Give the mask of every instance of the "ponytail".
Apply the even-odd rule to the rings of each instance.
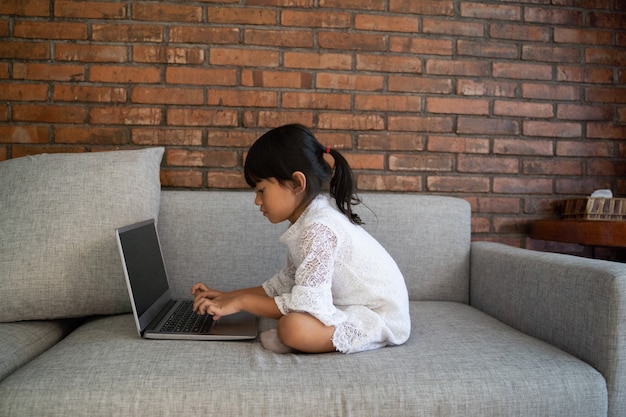
[[[338,209],[349,218],[352,223],[359,225],[364,224],[359,216],[352,211],[352,207],[361,203],[361,199],[357,196],[355,182],[351,168],[345,158],[337,151],[327,147],[325,152],[330,154],[334,159],[335,163],[333,176],[330,181],[330,194],[335,200]]]

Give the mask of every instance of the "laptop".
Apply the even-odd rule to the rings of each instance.
[[[216,321],[209,315],[200,315],[190,310],[193,305],[193,299],[176,299],[172,298],[154,218],[116,229],[116,236],[137,330],[140,337],[148,339],[205,340],[233,340],[252,339],[257,336],[258,318],[251,314],[243,312],[223,317]],[[185,318],[189,322],[181,323]]]

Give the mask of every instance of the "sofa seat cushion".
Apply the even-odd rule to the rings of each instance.
[[[125,415],[142,416],[169,415],[191,415],[320,416],[342,415],[395,416],[561,416],[576,417],[607,416],[607,394],[604,379],[596,370],[576,358],[538,340],[531,338],[464,304],[449,302],[411,302],[412,338],[404,345],[350,355],[336,353],[315,355],[297,354],[278,355],[263,349],[257,341],[216,342],[149,341],[138,338],[131,315],[123,315],[97,319],[82,326],[54,347],[0,383],[0,415],[95,416]],[[262,328],[271,327],[276,322],[263,320]]]
[[[77,327],[79,320],[69,320],[43,321],[32,321],[9,323],[0,323],[0,381],[17,369],[54,345]]]
[[[44,154],[8,160],[0,163],[0,274],[0,321],[42,320],[130,312],[130,304],[115,238],[115,228],[158,216],[160,199],[160,165],[164,148],[152,148],[141,150],[68,154]]]

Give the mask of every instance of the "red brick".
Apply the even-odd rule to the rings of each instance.
[[[416,96],[406,96],[394,95],[384,96],[372,94],[361,94],[354,97],[354,109],[361,111],[378,111],[401,112],[417,112],[421,110],[421,98]]]
[[[438,172],[452,172],[453,162],[452,156],[444,155],[432,155],[410,154],[393,154],[389,156],[389,169],[392,171],[415,171]]]
[[[54,16],[64,18],[79,18],[102,19],[119,19],[126,18],[126,3],[110,2],[90,1],[56,0],[54,3]]]
[[[452,41],[444,39],[443,40],[402,36],[392,36],[389,42],[390,44],[389,49],[393,52],[428,55],[443,55],[448,56],[452,55],[453,49],[453,45]]]
[[[567,179],[555,179],[555,190],[556,194],[575,195],[582,195],[589,196],[594,190],[611,188],[609,183],[605,178],[589,177],[583,177],[585,178]]]
[[[427,139],[427,150],[431,152],[446,152],[461,153],[484,154],[488,153],[490,148],[489,139],[471,138],[467,138],[455,136],[440,136],[430,135]]]
[[[488,62],[466,61],[454,61],[430,59],[426,62],[426,74],[443,75],[474,76],[487,76],[490,71],[490,66]]]
[[[376,75],[357,75],[337,73],[318,73],[316,77],[316,87],[320,89],[343,90],[370,91],[382,91],[384,84],[384,77]]]
[[[35,122],[42,123],[82,123],[86,122],[86,111],[84,107],[74,106],[33,105],[20,104],[13,107],[13,121]]]
[[[0,161],[3,161],[7,159],[7,147],[5,146],[0,146]]]
[[[210,130],[208,133],[208,137],[207,141],[209,146],[224,147],[233,147],[246,148],[250,147],[263,132],[257,133],[248,129],[244,130],[235,130],[231,128],[229,128],[222,130]]]
[[[493,77],[532,80],[552,80],[552,67],[548,65],[533,64],[509,63],[499,63],[497,62],[493,64]]]
[[[476,198],[475,204],[472,204],[475,213],[486,213],[509,214],[520,214],[520,200],[522,199],[511,197],[495,197],[482,197]]]
[[[161,78],[161,73],[160,69],[154,67],[128,66],[91,66],[90,71],[89,80],[96,82],[123,83],[159,83]]]
[[[575,63],[580,61],[580,51],[576,48],[553,47],[534,45],[527,45],[522,47],[522,59],[529,61],[555,62],[558,63]]]
[[[504,116],[519,117],[542,118],[551,118],[554,116],[553,105],[548,103],[540,103],[528,102],[512,101],[496,100],[494,103],[494,115]]]
[[[373,114],[371,115],[362,115],[360,114],[350,115],[335,113],[324,113],[319,115],[318,126],[321,129],[361,130],[383,130],[385,126],[382,116]]]
[[[511,139],[495,139],[493,145],[493,154],[512,155],[535,155],[552,156],[554,153],[554,143],[550,140],[533,140]]]
[[[517,45],[511,44],[486,41],[470,41],[459,39],[457,42],[457,51],[459,55],[463,55],[472,56],[492,58],[512,59],[516,58],[519,54]]]
[[[163,87],[135,87],[132,92],[131,99],[132,103],[145,104],[162,104],[185,105],[197,105],[204,104],[204,93],[202,89],[183,88]]]
[[[175,26],[170,28],[169,33],[170,42],[177,43],[208,44],[206,45],[225,44],[239,44],[240,30],[239,28],[226,27],[188,26]]]
[[[131,4],[132,11],[131,14],[132,19],[136,20],[161,22],[201,22],[203,17],[203,11],[201,7],[176,4],[163,4],[136,2]]]
[[[452,132],[453,126],[453,120],[449,117],[439,117],[429,116],[425,117],[419,116],[388,116],[388,126],[389,130],[396,131],[428,132],[439,133],[445,133]]]
[[[378,133],[371,133],[359,135],[357,143],[357,148],[363,150],[373,150],[386,151],[390,150],[395,151],[412,151],[423,150],[424,146],[424,140],[422,136],[414,134],[408,134],[388,132],[382,132]]]
[[[559,85],[527,83],[523,83],[521,87],[522,97],[527,98],[548,100],[552,101],[559,100],[579,100],[581,94],[581,90],[579,86]]]
[[[126,89],[118,87],[103,87],[76,85],[58,85],[54,87],[53,100],[58,101],[83,102],[117,103],[125,102],[127,98]]]
[[[422,93],[447,94],[452,91],[452,82],[450,79],[434,78],[411,76],[389,76],[388,83],[388,90],[392,92],[405,92]]]
[[[161,186],[170,187],[199,188],[203,186],[203,176],[202,172],[188,169],[184,170],[162,169],[160,174]]]
[[[19,41],[3,41],[0,45],[0,59],[15,59],[46,60],[51,57],[50,46],[46,43],[39,42]]]
[[[15,22],[14,31],[14,37],[19,38],[40,39],[87,40],[87,25],[84,23],[58,22],[23,21],[19,20]]]
[[[626,88],[610,88],[590,87],[585,89],[585,96],[587,100],[592,102],[607,103],[626,103]]]
[[[128,144],[127,130],[119,128],[100,128],[68,127],[56,127],[54,133],[54,143],[71,144],[108,145],[119,145]]]
[[[411,73],[422,73],[422,68],[421,61],[418,57],[408,56],[392,56],[370,55],[358,54],[356,58],[356,66],[357,70],[364,71],[389,72],[394,73],[402,72]]]
[[[464,117],[459,117],[457,123],[457,133],[464,134],[503,135],[516,135],[520,133],[520,126],[518,121],[503,119],[493,119]]]
[[[329,28],[349,28],[351,23],[351,17],[350,13],[337,11],[327,12],[328,11],[312,10],[301,11],[295,10],[282,10],[281,15],[281,25],[289,27],[306,27]]]
[[[167,149],[165,156],[165,161],[168,166],[212,167],[219,167],[223,168],[234,167],[238,166],[238,156],[236,152],[228,151],[195,150],[177,149]]]
[[[0,143],[19,143],[28,144],[47,143],[48,139],[49,131],[47,127],[39,126],[12,126],[0,125]]]
[[[141,107],[95,107],[90,110],[89,117],[91,123],[108,125],[108,124],[131,125],[159,125],[162,121],[162,112],[159,108]]]
[[[243,175],[239,172],[208,172],[207,177],[207,186],[211,188],[222,188],[231,189],[235,188],[242,189],[248,189],[250,188],[246,182]],[[254,204],[254,195],[252,192],[250,195],[250,204]]]
[[[558,27],[554,27],[554,41],[557,43],[567,43],[579,45],[583,44],[600,45],[611,45],[611,32],[592,29],[577,29]]]
[[[560,81],[592,83],[600,84],[613,83],[613,71],[609,68],[598,68],[583,66],[557,66],[557,80]]]
[[[489,178],[483,177],[476,177],[465,175],[461,176],[428,176],[426,180],[427,185],[425,190],[432,192],[472,193],[490,192],[490,182]]]
[[[433,97],[428,97],[426,100],[426,108],[427,112],[434,113],[457,114],[485,115],[489,115],[489,101],[480,99],[451,98]]]
[[[422,191],[422,178],[414,175],[406,176],[392,175],[358,174],[357,177],[357,186],[359,190],[382,191],[411,192],[418,192]]]
[[[558,104],[557,117],[562,120],[611,120],[613,117],[613,111],[611,106],[593,106],[585,105],[563,104]]]
[[[357,14],[355,17],[355,29],[360,30],[374,31],[391,32],[403,32],[414,33],[418,32],[419,26],[419,21],[416,17],[400,16],[387,16],[364,14]]]
[[[253,70],[243,69],[241,77],[241,82],[243,86],[254,87],[279,88],[292,88],[311,89],[313,84],[310,72],[291,72],[279,71]],[[233,77],[237,74],[233,73]]]
[[[212,6],[208,8],[208,19],[209,23],[226,23],[235,24],[258,25],[275,25],[278,23],[276,10],[264,8],[244,7],[228,7]]]
[[[556,156],[563,156],[590,157],[596,156],[599,157],[608,157],[613,155],[614,151],[614,144],[610,142],[595,141],[591,142],[585,141],[586,142],[576,141],[567,141],[559,140],[556,144]]]
[[[522,10],[519,6],[499,5],[494,5],[466,2],[460,2],[460,14],[464,17],[499,20],[512,20],[517,21],[521,20]]]
[[[342,152],[342,154],[352,169],[357,170],[363,169],[364,170],[382,170],[384,167],[385,160],[383,155],[379,154],[374,154],[366,153],[368,154]]]
[[[102,42],[162,42],[164,38],[164,31],[163,27],[152,24],[94,24],[92,27],[92,40]]]
[[[369,51],[384,51],[386,47],[386,40],[384,35],[365,33],[343,32],[320,32],[317,38],[317,42],[321,48],[348,51],[352,50]]]
[[[48,2],[36,0],[25,0],[21,1],[4,1],[0,2],[0,15],[4,16],[11,15],[23,16],[44,17],[49,16],[49,6]]]
[[[523,162],[523,173],[531,175],[573,176],[581,176],[583,169],[580,160],[561,160],[557,161],[551,160],[527,160]]]
[[[469,96],[484,96],[507,97],[515,97],[516,95],[517,83],[500,81],[486,80],[459,79],[457,82],[457,88],[456,90],[458,95]]]
[[[282,96],[282,103],[284,108],[307,109],[324,109],[345,110],[349,110],[351,106],[351,97],[347,94],[325,93],[293,92],[284,92]]]
[[[320,143],[335,149],[339,150],[352,149],[352,137],[350,133],[340,133],[324,131],[316,131],[315,135]]]
[[[587,138],[610,139],[622,139],[622,140],[626,138],[626,125],[616,125],[611,123],[591,122],[587,124]]]
[[[550,38],[550,28],[546,27],[521,25],[519,24],[499,23],[490,24],[489,31],[490,38],[503,39],[518,40],[540,42],[548,42]]]
[[[14,83],[10,84],[0,84],[0,100],[5,101],[43,101],[47,100],[48,90],[48,85],[42,84],[31,84]]]
[[[607,12],[593,12],[589,13],[589,19],[591,27],[600,27],[618,29],[622,29],[626,27],[626,18],[623,13],[618,13],[611,11]],[[624,6],[622,1],[617,1],[615,7],[616,9],[624,11]]]
[[[350,54],[335,53],[295,52],[284,52],[284,67],[289,68],[323,69],[326,70],[350,70],[352,66],[352,58]]]
[[[179,109],[173,108],[167,110],[167,121],[168,125],[181,126],[237,126],[237,112],[230,110],[217,110],[195,109]]]
[[[477,37],[484,37],[484,24],[477,22],[466,22],[462,25],[460,25],[456,22],[442,19],[424,18],[423,20],[422,29],[423,33],[439,34],[460,36]]]
[[[274,91],[261,91],[257,90],[251,91],[234,90],[226,89],[222,90],[214,89],[208,91],[208,105],[231,107],[276,107],[278,104],[278,94]]]
[[[478,173],[490,173],[513,174],[519,173],[519,162],[517,158],[510,158],[486,156],[471,156],[459,155],[457,162],[457,168],[458,172]]]
[[[96,62],[126,62],[128,59],[127,47],[123,46],[99,45],[58,44],[55,49],[55,58],[60,61]]]
[[[262,110],[258,111],[244,111],[243,116],[243,127],[254,128],[258,127],[269,128],[277,127],[285,124],[294,123],[299,123],[308,126],[313,126],[313,113],[309,111],[273,111]],[[319,123],[317,127],[321,127]]]
[[[559,122],[537,121],[523,121],[523,135],[530,136],[563,138],[580,137],[582,134],[582,127],[580,123]]]
[[[476,240],[475,235],[482,233],[487,233],[491,231],[491,224],[489,219],[484,217],[473,216],[471,219],[471,231],[473,235],[473,239]]]
[[[551,8],[527,7],[524,11],[524,17],[527,23],[540,23],[556,25],[560,25],[581,26],[583,19],[582,12],[578,10],[570,10],[563,8]]]
[[[279,64],[279,54],[275,51],[259,50],[241,49],[225,48],[217,47],[215,48],[211,48],[209,55],[209,62],[213,65],[228,65],[260,67],[277,67]]]
[[[389,5],[389,9],[391,12],[402,13],[412,13],[418,15],[431,15],[452,16],[454,13],[454,2],[449,0],[433,1],[435,0],[422,0],[418,1],[410,0],[390,0]]]
[[[244,33],[244,43],[248,45],[255,45],[270,46],[290,48],[309,48],[313,47],[313,35],[310,31],[296,30],[276,30],[246,29]]]
[[[131,140],[133,144],[155,146],[175,145],[182,146],[197,146],[202,145],[202,130],[198,129],[172,129],[159,127],[157,128],[136,128],[131,130]]]
[[[205,59],[205,54],[203,49],[199,48],[182,48],[150,46],[133,46],[133,61],[137,62],[148,63],[188,64],[202,64]]]
[[[203,68],[171,67],[167,68],[165,77],[166,83],[175,84],[201,85],[206,86],[231,86],[236,84],[237,77],[236,70],[232,69]]]
[[[493,192],[505,194],[551,194],[553,189],[553,180],[544,178],[532,177],[518,177],[512,178],[503,177],[499,178],[494,178],[493,183]]]
[[[384,0],[319,0],[319,6],[326,8],[346,8],[350,9],[373,10],[384,10],[385,2]]]
[[[77,153],[86,152],[85,147],[81,146],[75,146],[31,145],[12,145],[11,150],[11,154],[12,158],[17,158],[26,156],[39,154],[46,153]]]

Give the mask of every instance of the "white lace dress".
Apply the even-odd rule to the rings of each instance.
[[[410,334],[410,324],[407,289],[402,275],[395,262],[383,247],[361,227],[351,223],[346,216],[333,207],[326,196],[318,196],[310,204],[295,223],[289,227],[280,239],[288,247],[288,259],[283,269],[262,285],[266,293],[273,298],[283,315],[292,312],[307,312],[328,326],[336,326],[332,342],[339,352],[350,353],[405,343]]]

